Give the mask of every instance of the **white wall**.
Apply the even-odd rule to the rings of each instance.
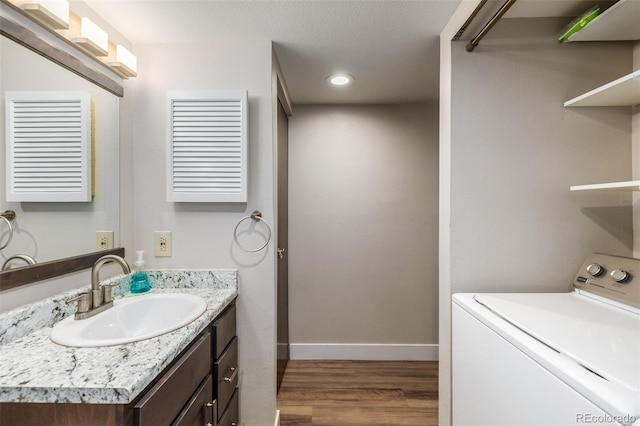
[[[463,43],[454,43],[452,85],[452,183],[451,187],[452,291],[564,291],[570,289],[573,275],[586,254],[595,251],[631,256],[633,246],[631,200],[629,193],[596,195],[569,192],[569,185],[622,181],[631,179],[631,121],[629,108],[563,108],[563,101],[626,74],[631,67],[631,52],[629,43],[572,43],[560,45],[552,38],[562,19],[508,19],[501,22],[477,50],[471,53],[465,51]]]
[[[437,188],[438,182],[437,109],[435,105],[374,106],[297,106],[289,122],[289,320],[292,358],[383,359],[437,359]]]
[[[450,424],[450,294],[457,292],[568,292],[576,268],[587,253],[597,251],[629,256],[633,248],[632,214],[629,194],[592,195],[568,192],[569,185],[631,179],[631,122],[628,108],[564,109],[563,101],[629,72],[631,65],[630,43],[590,43],[558,45],[553,36],[565,24],[564,20],[502,20],[471,54],[465,51],[466,41],[449,42],[474,5],[462,3],[462,12],[441,36],[441,215],[450,212],[447,220],[441,217],[440,309],[440,425]]]
[[[233,230],[238,220],[256,210],[261,210],[265,219],[274,225],[272,132],[271,43],[267,40],[235,40],[214,41],[197,45],[135,45],[139,68],[138,77],[129,84],[129,96],[125,96],[123,108],[132,115],[123,119],[123,126],[132,130],[133,140],[127,147],[133,156],[130,186],[134,192],[123,201],[132,202],[133,206],[123,206],[122,212],[132,212],[133,216],[122,216],[122,228],[132,229],[135,236],[132,246],[127,246],[127,256],[131,262],[136,249],[146,250],[148,267],[157,268],[239,268],[240,291],[237,303],[242,423],[248,425],[271,425],[275,416],[275,259],[272,241],[265,251],[252,254],[242,252],[233,242]],[[249,203],[168,203],[165,189],[166,91],[181,89],[247,89],[249,97]],[[154,231],[173,231],[173,256],[169,258],[156,258],[152,256]]]
[[[640,180],[640,105],[637,106],[633,107],[632,126],[632,139],[633,151],[632,155],[633,171],[633,180]],[[634,207],[633,211],[634,223],[634,257],[640,258],[640,194],[634,194]],[[634,43],[633,64],[633,70],[640,70],[640,40]]]

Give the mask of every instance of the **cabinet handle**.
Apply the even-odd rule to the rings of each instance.
[[[204,426],[217,426],[217,420],[218,415],[217,404],[217,399],[210,402],[208,402],[204,405],[208,408],[212,408],[212,413],[213,423],[206,422]]]
[[[229,370],[232,372],[231,377],[226,377],[225,375],[224,379],[226,382],[231,383],[235,380],[236,377],[238,372],[238,368],[236,367],[231,367]]]

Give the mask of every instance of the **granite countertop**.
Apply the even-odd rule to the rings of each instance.
[[[0,315],[0,402],[67,403],[124,404],[131,402],[163,370],[176,358],[203,329],[235,299],[238,293],[237,270],[165,270],[148,272],[153,292],[194,294],[203,297],[207,303],[207,310],[193,322],[174,331],[147,340],[115,346],[95,348],[75,348],[62,346],[52,342],[49,337],[53,325],[76,311],[74,306],[66,305],[65,301],[87,289],[73,290],[33,304],[29,304]],[[121,280],[124,284],[114,288],[114,298],[126,297],[129,276],[114,279],[109,281]]]

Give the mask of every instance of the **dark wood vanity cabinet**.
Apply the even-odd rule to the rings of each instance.
[[[200,417],[208,419],[211,424],[213,403],[211,381],[211,334],[207,331],[198,339],[191,346],[160,379],[134,406],[134,426],[156,426],[170,423],[190,426],[194,422],[189,422],[190,419]],[[207,401],[203,398],[207,395],[211,398]],[[210,390],[206,388],[208,382]],[[199,425],[205,425],[205,421]]]
[[[230,426],[239,424],[238,399],[238,367],[235,305],[232,304],[212,322],[202,334],[145,394],[134,406],[134,426],[157,426],[161,425],[184,426]]]
[[[238,339],[236,335],[236,316],[235,305],[231,305],[213,324],[211,330],[213,338],[213,362],[214,396],[217,402],[217,426],[223,426],[239,425],[238,394]]]
[[[238,372],[235,304],[231,305],[212,322],[134,401],[127,405],[115,404],[81,404],[65,403],[47,404],[25,403],[0,403],[0,425],[5,426],[39,424],[62,426],[112,425],[123,426],[226,426],[239,425],[238,394]]]
[[[213,425],[213,409],[214,405],[212,376],[208,375],[196,392],[193,397],[185,407],[178,417],[174,420],[173,425],[180,426],[192,426]]]

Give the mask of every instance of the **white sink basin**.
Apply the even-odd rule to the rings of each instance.
[[[113,307],[84,320],[75,320],[73,316],[67,318],[54,325],[50,336],[52,341],[62,345],[76,347],[98,347],[116,345],[148,339],[175,330],[188,324],[201,315],[207,308],[206,302],[201,297],[189,294],[171,293],[156,293],[115,300]]]

